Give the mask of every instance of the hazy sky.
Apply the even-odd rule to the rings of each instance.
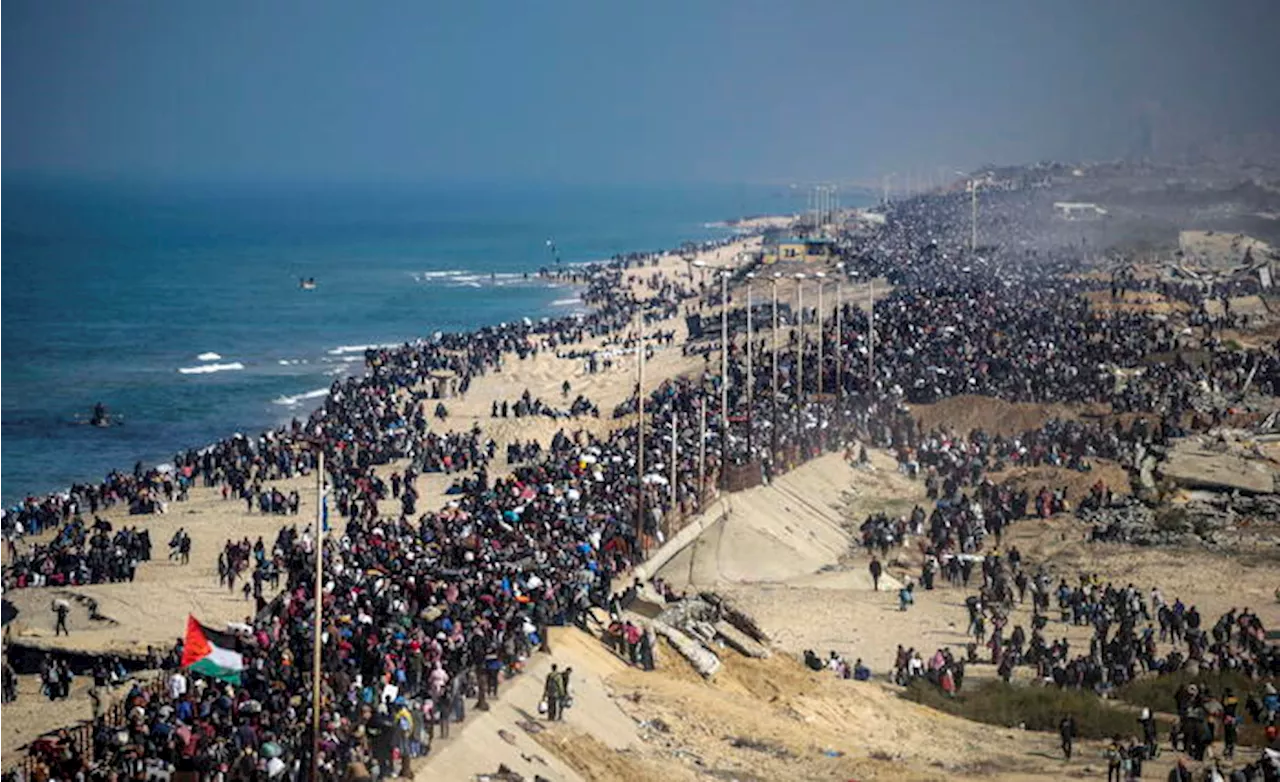
[[[690,0],[671,2],[386,2],[184,2],[7,0],[3,5],[3,165],[5,170],[157,177],[377,180],[543,180],[608,182],[803,181],[865,178],[912,167],[919,171],[1050,157],[1115,155],[1130,145],[1140,107],[1155,107],[1162,127],[1280,127],[1279,0],[1012,0],[721,2]]]

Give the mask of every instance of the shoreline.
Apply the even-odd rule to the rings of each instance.
[[[245,620],[252,605],[216,586],[217,575],[210,563],[224,540],[274,535],[284,524],[310,529],[316,514],[314,473],[270,481],[271,486],[285,492],[299,490],[302,499],[297,516],[246,513],[243,501],[223,499],[216,488],[192,487],[189,501],[170,503],[166,514],[131,516],[125,506],[100,511],[101,516],[115,524],[149,529],[155,550],[152,561],[139,567],[137,582],[86,584],[72,587],[46,586],[8,590],[5,597],[21,610],[7,630],[7,638],[32,651],[85,655],[83,659],[116,654],[141,659],[149,647],[166,648],[180,632],[181,618],[190,612],[212,626]],[[565,349],[589,348],[614,355],[614,368],[593,376],[582,371],[582,360],[545,351],[523,361],[510,354],[500,370],[479,376],[464,397],[449,398],[450,416],[445,422],[433,422],[431,429],[442,437],[480,427],[501,443],[538,441],[546,445],[561,428],[600,435],[628,425],[630,418],[614,419],[611,411],[635,391],[634,347],[623,347],[626,329]],[[554,418],[490,419],[489,406],[492,399],[516,397],[510,386],[527,384],[545,396],[556,394],[565,375],[600,405],[601,418]],[[62,594],[94,599],[111,624],[85,623],[78,607],[72,619],[72,635],[57,639],[43,619],[51,599]],[[687,261],[677,252],[666,251],[655,256],[656,264],[641,267],[631,263],[619,276],[619,285],[642,300],[650,296],[645,284],[666,274],[685,274]],[[66,724],[65,711],[29,695],[23,701],[35,708],[27,716],[38,721],[18,737],[6,730],[5,757],[19,758],[16,748],[31,737]],[[655,390],[665,379],[695,369],[702,361],[671,347],[652,349],[645,386],[647,391]],[[449,486],[464,472],[433,472],[419,476],[419,511],[436,512],[450,502]],[[185,568],[163,559],[161,546],[178,527],[185,527],[194,539],[192,566]],[[698,255],[712,262],[729,262],[758,238],[731,237],[720,242],[709,242]],[[645,330],[685,329],[679,312],[676,317],[652,322]],[[408,461],[400,458],[377,467],[380,476],[404,469]],[[526,465],[498,463],[493,475],[509,474]],[[50,539],[50,532],[28,537],[23,548]],[[82,691],[74,708],[88,711],[87,693]],[[613,273],[602,266],[598,273]]]
[[[369,351],[399,351],[430,346],[444,340],[470,338],[487,331],[504,328],[520,321],[533,328],[586,318],[598,309],[599,304],[583,298],[593,277],[620,270],[632,272],[633,280],[626,285],[633,295],[644,300],[643,281],[666,272],[681,271],[689,260],[682,255],[687,247],[620,253],[607,260],[565,263],[559,269],[545,267],[527,274],[551,288],[574,291],[573,297],[555,300],[547,305],[548,309],[560,301],[575,301],[571,311],[479,325],[469,330],[449,332],[435,331],[432,336],[423,336],[397,343],[344,344],[325,349],[323,356],[342,363],[337,365],[344,372],[335,375],[328,386],[275,397],[268,404],[290,409],[288,418],[251,436],[236,428],[231,434],[199,446],[185,448],[175,453],[203,455],[237,439],[259,439],[288,433],[291,422],[305,420],[322,409],[334,386],[352,380],[368,379],[371,369],[367,357]],[[90,481],[30,494],[4,507],[4,514],[29,505],[33,499],[39,504],[55,499],[67,500],[76,488],[102,485]],[[696,257],[711,256],[726,247],[749,244],[759,239],[758,234],[733,232],[730,236],[696,242]],[[137,460],[147,472],[173,473],[172,458],[146,466],[142,460]],[[110,469],[106,476],[125,475],[128,467],[121,465]],[[225,360],[220,354],[217,359],[204,360],[207,365],[223,367]],[[634,355],[634,348],[610,356]]]
[[[194,382],[227,374],[251,374],[253,369],[326,365],[323,375],[304,374],[316,385],[280,393],[255,403],[260,410],[257,424],[238,425],[230,421],[219,427],[224,432],[198,445],[183,444],[167,453],[139,449],[131,459],[148,471],[172,466],[173,455],[194,451],[200,454],[236,437],[257,436],[286,429],[292,420],[305,419],[319,408],[333,383],[367,376],[369,368],[362,355],[366,349],[397,349],[431,342],[432,334],[453,337],[472,335],[488,329],[509,325],[515,321],[479,322],[468,328],[454,331],[430,330],[399,342],[353,340],[315,348],[303,358],[298,350],[288,351],[288,359],[270,355],[256,358],[209,352],[178,359],[173,371]],[[416,284],[446,284],[462,293],[489,287],[543,287],[547,295],[534,315],[519,316],[515,319],[542,325],[567,318],[588,316],[594,308],[581,299],[589,275],[643,258],[676,256],[681,248],[674,246],[660,249],[618,252],[612,258],[570,262],[518,272],[492,273],[454,269],[412,273]],[[84,470],[85,478],[43,489],[14,491],[0,506],[6,512],[19,508],[33,499],[40,503],[54,497],[66,498],[74,487],[100,485],[106,477],[131,470],[132,465],[119,463],[104,466],[95,476]],[[721,235],[695,242],[700,247],[736,242],[748,237],[740,232],[721,227],[710,231]],[[322,377],[328,379],[328,385],[321,389]],[[501,278],[496,284],[489,281],[491,277]],[[10,460],[19,461],[22,457],[10,455]]]

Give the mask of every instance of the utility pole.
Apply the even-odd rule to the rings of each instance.
[[[722,335],[721,366],[721,459],[719,475],[719,484],[722,489],[726,487],[728,456],[729,422],[728,399],[728,386],[729,382],[728,369],[728,302],[727,298],[728,286],[728,271],[720,268],[720,274],[722,283],[721,316]]]
[[[323,521],[325,472],[325,460],[323,444],[318,445],[317,488],[317,502],[315,524],[315,541],[314,602],[312,719],[313,744],[311,761],[312,779],[319,779],[319,758],[321,743],[321,707],[322,647],[323,575],[324,537]]]
[[[795,398],[798,409],[802,401],[803,379],[804,375],[803,368],[805,335],[804,330],[804,317],[803,308],[802,285],[805,275],[797,272],[794,276],[796,281],[797,337],[797,379],[795,389]]]
[[[825,273],[816,271],[815,276],[817,284],[818,298],[818,307],[817,312],[818,318],[817,357],[817,393],[820,398],[823,392],[823,372],[824,368],[823,359],[824,318],[823,297],[823,290],[825,278]]]
[[[775,272],[771,280],[772,306],[772,328],[771,337],[772,341],[771,382],[771,461],[776,458],[778,443],[778,417],[777,413],[779,388],[778,387],[778,335],[779,327],[777,286],[782,274]]]
[[[971,256],[976,256],[976,240],[977,236],[976,225],[978,207],[977,196],[977,189],[978,185],[977,180],[970,180],[971,206],[971,239],[970,246]]]
[[[670,482],[672,501],[672,507],[668,518],[676,513],[679,507],[678,486],[677,480],[678,476],[677,466],[678,452],[678,410],[673,400],[671,418],[671,449]],[[670,534],[670,524],[668,520],[668,538]]]
[[[837,412],[837,422],[843,425],[844,415],[844,407],[843,403],[844,385],[842,353],[843,353],[842,320],[842,284],[845,271],[845,263],[840,261],[837,265],[836,288],[835,328],[835,348]]]
[[[868,370],[869,384],[874,381],[875,372],[874,369],[874,344],[875,340],[874,329],[874,278],[870,278],[868,285]]]
[[[705,386],[700,389],[699,402],[700,406],[699,465],[699,505],[698,509],[701,513],[705,496],[706,450],[707,417],[706,402],[706,392]]]
[[[643,555],[647,558],[647,545],[644,531],[645,489],[644,485],[645,459],[644,424],[644,335],[643,308],[637,308],[637,323],[638,327],[637,344],[637,478],[638,493],[637,498],[637,533]]]
[[[754,375],[753,371],[752,324],[752,308],[753,304],[752,287],[755,276],[754,272],[746,275],[747,280],[746,295],[746,366],[747,386],[746,393],[749,406],[753,398]]]
[[[752,291],[755,275],[749,272],[746,276],[747,280],[746,291],[746,398],[747,454],[748,462],[753,459],[753,408],[754,386],[752,308],[753,304]]]

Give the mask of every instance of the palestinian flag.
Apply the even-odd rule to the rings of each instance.
[[[200,624],[194,617],[189,615],[183,649],[182,666],[195,672],[234,684],[239,684],[241,673],[245,666],[243,656],[235,650],[237,640],[231,634],[214,630]]]

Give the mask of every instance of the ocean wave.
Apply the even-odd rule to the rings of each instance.
[[[551,306],[557,307],[572,306],[579,305],[583,303],[581,298],[574,298],[558,299],[551,302]]]
[[[344,345],[325,351],[332,356],[340,356],[348,354],[363,354],[367,349],[392,348],[399,347],[399,344],[368,344],[366,345]]]
[[[420,273],[420,276],[427,279],[449,277],[454,277],[468,274],[468,272],[463,270],[445,270],[441,271],[428,271]]]
[[[330,393],[328,388],[322,388],[295,395],[283,395],[274,400],[275,404],[286,406],[295,406],[300,404],[306,400],[321,398],[326,396]]]
[[[240,362],[231,362],[229,363],[222,363],[206,364],[193,367],[189,367],[179,368],[177,371],[182,374],[203,374],[227,371],[243,370],[246,367]]]
[[[202,361],[218,361],[222,359],[221,355],[215,352],[205,352],[196,356],[197,360]]]
[[[278,359],[277,364],[281,366],[290,366],[303,364],[307,364],[310,362],[306,359]]]

